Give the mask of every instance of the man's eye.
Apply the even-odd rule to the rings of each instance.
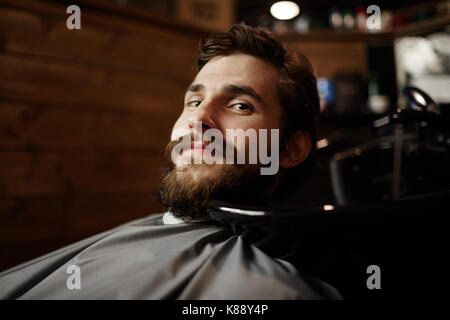
[[[199,106],[201,102],[199,101],[192,101],[187,104],[189,106],[187,107],[191,107],[195,108]]]
[[[237,111],[242,112],[248,112],[252,111],[252,107],[249,105],[242,103],[236,103],[238,104],[234,104],[230,107]]]

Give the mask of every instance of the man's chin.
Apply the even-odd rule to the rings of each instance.
[[[170,156],[172,152],[173,143],[170,143],[166,148],[164,156],[164,175],[158,190],[158,198],[161,204],[167,207],[175,216],[187,221],[203,219],[208,217],[206,208],[210,200],[215,200],[240,203],[243,202],[253,202],[265,195],[266,191],[273,180],[271,176],[260,176],[260,169],[259,165],[218,163],[204,163],[196,164],[190,161],[189,157],[178,157],[174,162]]]

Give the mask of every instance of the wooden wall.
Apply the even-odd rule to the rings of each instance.
[[[349,31],[317,30],[313,30],[307,33],[296,33],[292,32],[281,35],[280,38],[288,48],[302,53],[307,56],[313,66],[316,77],[324,77],[332,80],[337,74],[344,73],[357,73],[361,75],[363,79],[367,79],[368,75],[368,47],[373,46],[388,45],[392,43],[392,37],[384,33],[379,34],[375,33],[364,33]]]
[[[164,210],[155,199],[155,189],[160,177],[160,153],[169,139],[172,126],[181,110],[184,91],[194,76],[192,66],[202,31],[106,5],[95,6],[96,1],[84,1],[81,6],[81,30],[67,30],[66,25],[66,4],[52,1],[0,0],[0,270],[127,221]]]
[[[285,43],[287,47],[301,52],[308,57],[313,67],[316,76],[332,79],[338,74],[343,72],[346,73],[351,72],[360,74],[364,79],[367,78],[367,59],[366,55],[367,45],[362,41],[338,41],[331,39],[328,41],[307,41],[299,39],[299,41],[286,41]]]

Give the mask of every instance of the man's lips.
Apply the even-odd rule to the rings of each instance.
[[[204,150],[206,148],[206,144],[205,143],[197,142],[192,142],[191,145],[191,149],[194,150]]]
[[[191,145],[190,151],[193,153],[204,155],[206,147],[210,144],[207,143],[201,142],[192,142]],[[214,149],[209,151],[211,156],[215,156],[215,150]]]
[[[191,145],[190,151],[195,154],[203,155],[204,152],[206,147],[206,144],[202,142],[192,142]]]

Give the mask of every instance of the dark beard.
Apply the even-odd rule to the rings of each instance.
[[[163,158],[163,177],[157,193],[157,197],[160,203],[168,208],[173,215],[186,221],[202,220],[210,218],[206,211],[207,205],[213,200],[238,204],[260,204],[263,198],[269,197],[267,193],[274,181],[274,176],[260,175],[260,165],[240,164],[220,164],[215,166],[221,166],[221,173],[214,179],[204,179],[197,182],[193,180],[189,171],[193,169],[201,170],[203,166],[209,166],[206,164],[191,164],[176,168],[170,157],[172,149],[179,141],[172,141],[166,146]]]

